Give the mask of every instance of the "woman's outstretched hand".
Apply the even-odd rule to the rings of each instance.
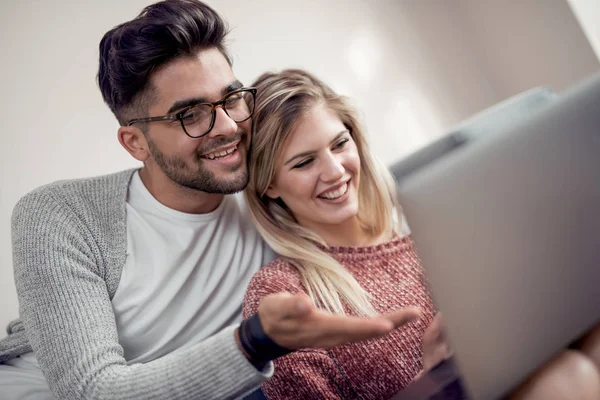
[[[314,348],[329,348],[348,343],[375,338],[386,334],[420,317],[420,310],[416,307],[409,307],[386,314],[371,318],[335,315],[316,308],[308,296],[301,294],[279,293],[267,296],[261,300],[258,309],[259,316],[264,332],[279,345],[289,349]]]

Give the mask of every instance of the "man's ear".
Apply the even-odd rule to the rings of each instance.
[[[142,162],[145,162],[151,155],[148,149],[148,144],[144,133],[138,128],[134,126],[121,126],[118,131],[118,139],[123,148],[130,153],[133,157]]]

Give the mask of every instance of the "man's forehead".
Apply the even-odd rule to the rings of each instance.
[[[203,51],[199,51],[196,56],[180,57],[157,69],[150,78],[150,83],[156,91],[157,97],[157,106],[164,107],[170,107],[173,103],[194,98],[202,98],[208,101],[214,101],[219,99],[224,91],[237,81],[231,67],[223,55],[216,49],[209,49]]]

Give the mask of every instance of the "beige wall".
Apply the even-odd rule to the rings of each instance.
[[[384,162],[389,163],[425,144],[462,119],[519,91],[545,83],[560,90],[598,69],[598,62],[569,8],[560,0],[305,0],[209,0],[229,21],[233,29],[230,46],[235,58],[234,71],[247,84],[263,70],[290,67],[304,67],[315,72],[339,91],[353,97],[362,111],[371,136],[372,148]],[[119,146],[116,137],[117,123],[103,103],[95,82],[98,42],[105,31],[139,12],[149,0],[65,0],[47,1],[0,2],[0,47],[3,51],[3,61],[0,65],[1,94],[0,147],[4,150],[0,165],[0,327],[18,315],[10,249],[10,213],[18,199],[33,188],[55,180],[102,174],[136,166],[136,162]]]
[[[547,85],[560,92],[580,79],[597,71],[600,65],[582,29],[565,0],[527,0],[523,1],[509,0],[454,0],[461,9],[466,36],[471,38],[475,55],[481,62],[491,85],[500,98],[505,98],[534,86]]]

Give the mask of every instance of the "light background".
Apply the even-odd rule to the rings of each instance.
[[[208,0],[231,25],[230,49],[234,56],[234,72],[246,84],[268,68],[303,67],[315,73],[339,91],[354,98],[364,117],[375,153],[388,164],[428,143],[454,124],[476,112],[519,92],[540,85],[550,86],[558,92],[599,69],[600,34],[596,25],[600,11],[596,0],[416,0]],[[19,198],[39,185],[62,179],[104,174],[139,165],[117,143],[117,123],[103,102],[95,81],[98,58],[98,44],[103,34],[112,27],[135,16],[150,0],[53,0],[1,0],[0,5],[0,91],[0,164],[0,327],[19,315],[13,276],[10,235],[10,218],[12,209]]]

